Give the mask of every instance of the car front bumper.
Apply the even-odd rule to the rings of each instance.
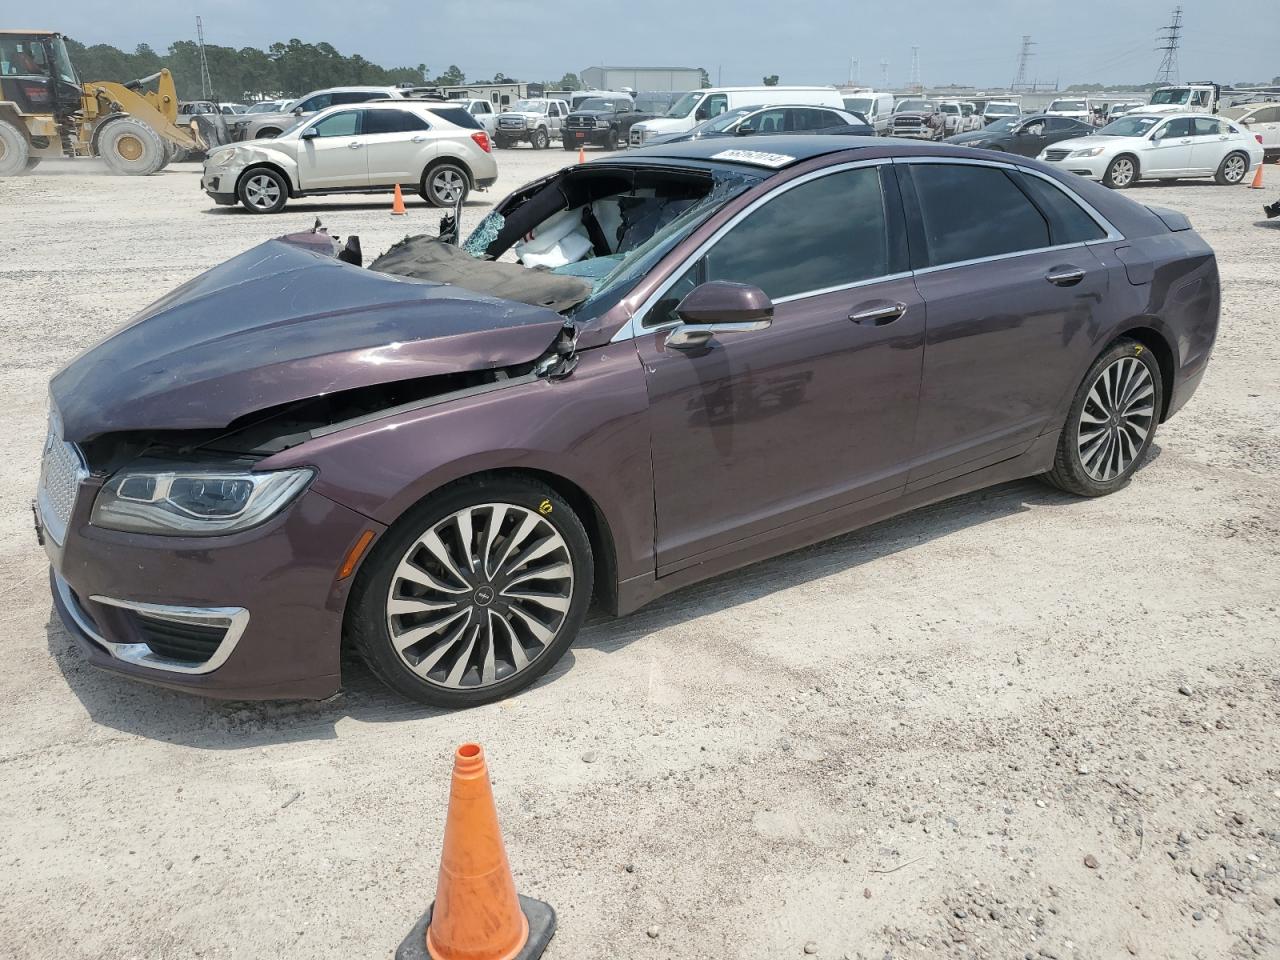
[[[206,164],[201,179],[201,189],[219,205],[233,205],[237,202],[236,185],[241,168],[232,166],[212,167]]]
[[[1061,160],[1050,160],[1042,154],[1038,159],[1055,167],[1088,179],[1101,180],[1112,157],[1105,154],[1092,157],[1071,157]]]
[[[605,145],[608,141],[610,132],[609,128],[575,128],[562,131],[562,142],[572,146],[587,145]]]
[[[89,526],[88,516],[101,481],[82,481],[60,546],[36,516],[50,564],[54,609],[88,661],[96,667],[164,687],[225,699],[322,699],[338,691],[342,619],[351,579],[336,580],[336,572],[365,529],[380,535],[385,528],[313,491],[307,491],[282,514],[252,530],[226,536],[191,538],[130,534]]]

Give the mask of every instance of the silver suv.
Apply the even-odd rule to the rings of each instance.
[[[308,117],[331,106],[359,103],[382,99],[406,97],[411,91],[406,88],[387,86],[345,86],[314,91],[292,101],[275,113],[242,114],[227,120],[232,140],[239,141],[273,138],[297,123],[300,118]]]

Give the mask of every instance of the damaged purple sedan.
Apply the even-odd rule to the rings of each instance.
[[[1083,497],[1119,490],[1143,461],[1157,426],[1187,402],[1201,380],[1216,337],[1220,292],[1215,255],[1185,219],[1028,160],[961,148],[872,139],[756,137],[746,150],[707,140],[653,147],[569,168],[513,193],[461,245],[414,237],[363,267],[356,243],[341,247],[321,232],[268,241],[179,287],[56,374],[36,508],[58,614],[93,665],[168,687],[228,698],[325,698],[340,688],[340,650],[350,644],[395,691],[427,703],[460,708],[511,695],[547,671],[569,648],[591,602],[620,615],[684,585],[982,486],[1036,474]]]

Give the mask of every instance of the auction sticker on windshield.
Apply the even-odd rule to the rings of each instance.
[[[780,168],[794,161],[795,157],[783,154],[740,149],[730,149],[712,155],[710,159],[744,163],[773,168]]]

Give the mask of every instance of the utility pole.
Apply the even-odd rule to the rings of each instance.
[[[919,46],[912,46],[912,56],[909,81],[908,85],[910,90],[918,93],[922,91],[922,86],[920,74],[919,51]]]
[[[849,82],[850,86],[857,86],[860,82],[860,63],[858,58],[851,58],[850,67]]]
[[[213,96],[213,87],[206,56],[204,37],[201,17],[197,15],[196,20],[201,76],[201,100],[211,100]]]
[[[880,89],[883,91],[888,89],[889,85],[889,72],[888,74],[889,63],[887,59],[882,58],[880,61],[880,72],[881,78]]]
[[[1174,10],[1171,23],[1163,27],[1157,37],[1159,44],[1155,49],[1162,52],[1162,58],[1155,77],[1156,82],[1165,85],[1179,82],[1179,71],[1177,54],[1182,28],[1182,5],[1177,5]]]
[[[1010,88],[1011,91],[1025,87],[1027,82],[1027,66],[1032,53],[1031,49],[1034,44],[1030,35],[1022,35],[1019,55],[1016,76]]]

